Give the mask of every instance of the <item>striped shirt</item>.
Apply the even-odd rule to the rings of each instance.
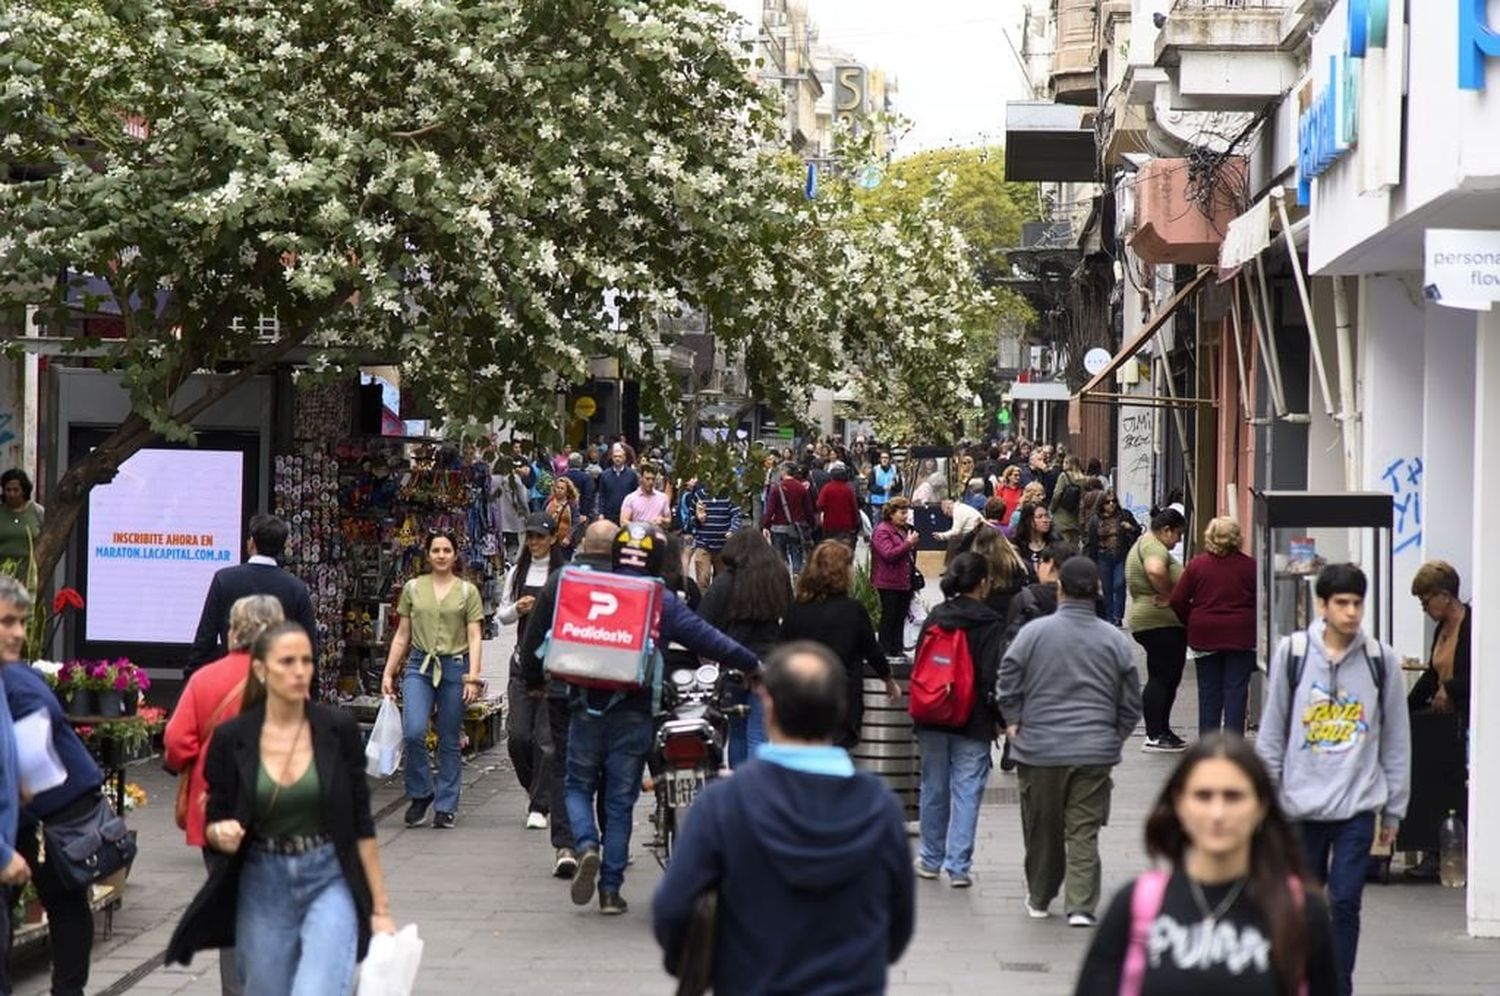
[[[694,509],[695,533],[694,543],[696,547],[716,552],[723,548],[729,534],[738,530],[742,524],[742,510],[735,502],[727,498],[709,498],[702,502],[707,514],[704,520],[696,520],[696,509]]]

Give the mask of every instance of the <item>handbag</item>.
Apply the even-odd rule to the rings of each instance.
[[[783,511],[787,518],[790,529],[800,545],[805,548],[811,545],[810,540],[810,532],[807,525],[794,519],[783,486],[778,481],[777,490],[780,497]]]
[[[707,891],[697,899],[677,958],[676,973],[679,981],[675,996],[701,996],[711,989],[717,924],[717,891]]]
[[[919,594],[924,591],[927,581],[926,576],[919,570],[914,561],[911,563],[909,579],[910,589],[914,594]]]
[[[191,775],[197,760],[179,775],[174,810],[174,816],[177,827],[186,831],[189,812],[192,804],[191,793]],[[211,715],[206,729],[202,731],[204,744],[202,750],[207,750],[207,741],[221,721],[233,701],[242,697],[248,680],[248,677],[232,687]],[[200,799],[198,805],[203,806],[206,800]]]
[[[137,854],[137,842],[124,820],[103,797],[95,795],[93,807],[80,815],[42,822],[39,829],[42,835],[39,863],[50,864],[57,877],[69,891],[77,891],[129,865]]]

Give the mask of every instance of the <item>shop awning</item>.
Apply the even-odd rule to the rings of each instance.
[[[1034,381],[1032,382],[1015,382],[1011,389],[1010,396],[1012,401],[1069,401],[1071,394],[1066,383],[1053,381]]]
[[[1073,400],[1085,402],[1094,400],[1088,396],[1100,393],[1102,388],[1111,383],[1115,374],[1121,366],[1135,355],[1159,330],[1181,305],[1191,297],[1214,276],[1214,269],[1202,269],[1195,278],[1175,294],[1157,314],[1134,336],[1130,339],[1102,370],[1083,386]]]
[[[1229,223],[1220,249],[1218,278],[1220,283],[1225,283],[1232,279],[1244,265],[1251,262],[1269,247],[1271,239],[1271,199],[1269,194]]]

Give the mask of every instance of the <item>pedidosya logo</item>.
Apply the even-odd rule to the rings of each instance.
[[[638,649],[644,646],[646,623],[650,610],[650,592],[622,589],[615,591],[601,591],[580,583],[560,585],[557,636],[571,642],[620,649]]]

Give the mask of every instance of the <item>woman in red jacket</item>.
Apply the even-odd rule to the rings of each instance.
[[[1227,516],[1211,519],[1204,533],[1204,551],[1190,561],[1169,598],[1171,607],[1186,626],[1189,654],[1195,658],[1199,695],[1200,737],[1222,728],[1243,734],[1250,677],[1255,669],[1256,571],[1255,560],[1241,552],[1242,534],[1239,525]]]
[[[205,833],[205,808],[208,792],[204,771],[209,744],[216,727],[241,713],[242,699],[250,672],[250,648],[263,632],[285,621],[280,601],[269,595],[251,595],[235,601],[229,614],[228,655],[195,671],[186,684],[164,732],[166,766],[188,777],[188,801],[182,825],[188,845],[200,848],[210,869],[220,857],[208,848]],[[232,949],[226,949],[220,956],[221,987],[226,996],[240,992]]]

